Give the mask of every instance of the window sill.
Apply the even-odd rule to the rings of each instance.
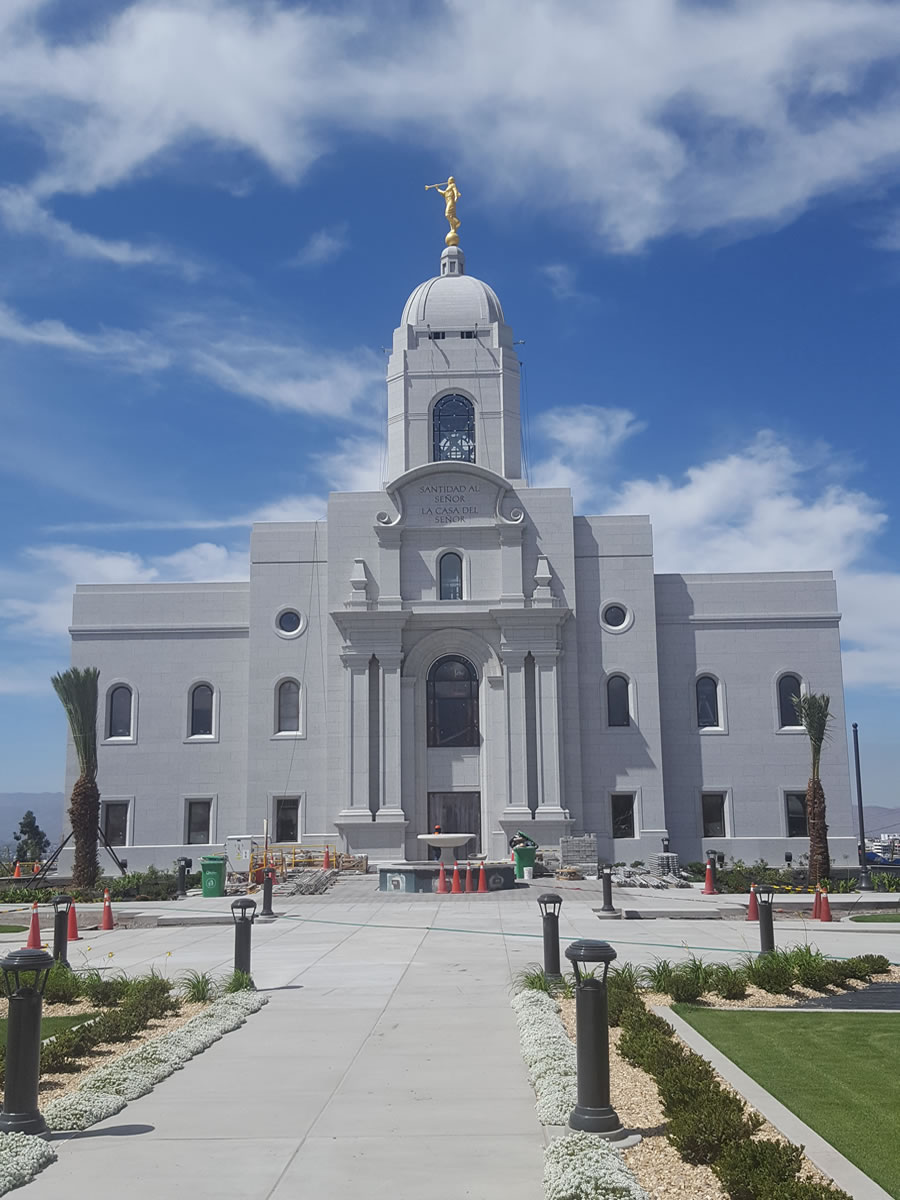
[[[137,736],[130,736],[128,737],[113,737],[102,739],[100,743],[101,746],[112,746],[133,745],[137,744]]]
[[[701,736],[717,736],[728,735],[728,729],[723,727],[700,727],[695,731]]]
[[[218,743],[219,739],[218,734],[210,735],[194,735],[183,738],[183,744],[203,744]]]
[[[775,732],[777,736],[806,736],[806,731],[802,726],[790,727],[781,727],[776,729]]]
[[[271,741],[277,741],[306,740],[306,733],[299,731],[282,731],[269,736]]]

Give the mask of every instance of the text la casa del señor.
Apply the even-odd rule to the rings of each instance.
[[[417,491],[424,502],[420,510],[420,515],[428,521],[438,525],[447,524],[463,523],[468,519],[479,515],[480,486],[476,484],[430,484],[420,486]]]

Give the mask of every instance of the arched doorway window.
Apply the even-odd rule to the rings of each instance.
[[[299,684],[294,680],[285,680],[278,686],[277,699],[277,727],[276,732],[300,732],[300,693]]]
[[[620,675],[613,675],[607,681],[608,723],[609,727],[628,727],[630,723],[629,681],[624,677]]]
[[[448,552],[441,556],[439,564],[439,595],[441,600],[459,600],[463,599],[462,578],[462,563],[461,556],[454,552]]]
[[[778,680],[778,695],[780,728],[800,727],[801,722],[794,706],[794,697],[798,698],[802,695],[800,678],[793,674],[785,674]]]
[[[480,745],[478,718],[478,678],[474,666],[464,657],[452,655],[437,659],[429,671],[427,679],[428,747],[451,747],[476,746]]]
[[[207,737],[213,734],[213,690],[208,684],[202,683],[195,686],[191,692],[190,709],[190,737]]]
[[[132,734],[132,689],[126,685],[117,685],[112,689],[109,699],[109,709],[108,738],[130,738]]]
[[[717,681],[711,676],[706,675],[698,677],[696,684],[697,723],[699,728],[715,728],[719,727],[718,688]]]
[[[433,409],[433,461],[448,461],[475,462],[475,422],[474,405],[466,397],[459,395],[447,395],[438,400]]]

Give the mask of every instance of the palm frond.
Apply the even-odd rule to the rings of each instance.
[[[97,775],[97,726],[99,669],[94,667],[81,668],[73,667],[52,677],[51,682],[66,712],[82,776],[95,780]]]

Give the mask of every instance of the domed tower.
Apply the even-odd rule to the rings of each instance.
[[[514,483],[522,483],[520,400],[520,367],[498,297],[486,283],[465,274],[465,256],[459,247],[451,244],[441,253],[440,274],[418,285],[406,302],[388,363],[388,476],[391,481],[413,468],[435,461],[475,462]]]

